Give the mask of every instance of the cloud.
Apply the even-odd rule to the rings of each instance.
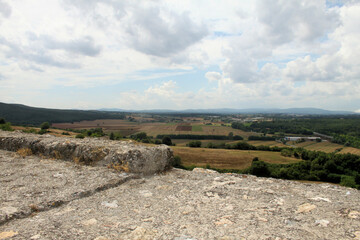
[[[165,82],[160,86],[151,87],[146,90],[145,93],[154,94],[163,97],[169,97],[171,96],[176,92],[174,91],[176,87],[176,82],[175,82],[171,80],[166,82]]]
[[[119,34],[120,38],[125,40],[127,45],[143,53],[154,56],[161,57],[168,57],[184,50],[195,43],[199,41],[209,34],[207,26],[202,23],[197,23],[192,20],[188,12],[178,12],[170,10],[166,5],[159,2],[147,2],[143,4],[138,4],[131,1],[115,1],[93,0],[89,2],[83,0],[73,1],[65,0],[66,6],[72,6],[80,10],[84,14],[92,19],[99,26],[103,26],[105,21],[112,27],[111,31]],[[104,6],[112,8],[105,14],[101,11]]]
[[[290,81],[333,81],[344,80],[344,68],[355,65],[356,59],[352,58],[352,63],[343,59],[344,54],[340,52],[350,33],[343,34],[344,36],[335,38],[334,34],[347,25],[345,20],[352,14],[344,14],[345,6],[340,9],[336,7],[328,8],[325,1],[292,1],[276,0],[272,1],[258,0],[256,6],[257,21],[254,21],[254,29],[248,29],[240,36],[233,39],[232,43],[225,53],[226,60],[221,66],[224,76],[228,77],[235,82],[248,83],[278,79],[286,79]],[[272,63],[272,70],[264,67],[263,62]],[[357,20],[353,19],[348,22],[353,26]],[[349,55],[356,55],[355,50]],[[352,44],[356,49],[358,44]],[[335,49],[340,45],[340,51]],[[354,11],[354,5],[350,8]],[[344,63],[348,62],[346,67]]]
[[[0,45],[7,46],[6,57],[28,62],[29,67],[25,67],[25,68],[38,71],[42,71],[42,69],[32,65],[31,63],[33,63],[61,68],[67,68],[72,69],[81,67],[81,65],[73,60],[80,55],[93,57],[98,55],[101,50],[100,46],[95,45],[94,40],[88,36],[76,39],[72,39],[67,41],[54,39],[54,38],[47,35],[42,35],[38,37],[35,33],[27,33],[27,44],[11,42],[4,38],[0,38]],[[55,52],[58,50],[62,50],[62,52]]]
[[[184,50],[188,47],[197,42],[207,35],[208,31],[205,25],[201,24],[197,24],[190,19],[189,14],[185,13],[178,13],[155,7],[141,8],[140,7],[133,10],[132,17],[129,18],[127,30],[129,37],[129,41],[132,46],[139,51],[155,56],[166,57]]]
[[[95,45],[93,38],[89,36],[86,36],[78,39],[74,39],[67,41],[61,41],[51,38],[53,37],[47,36],[41,36],[40,39],[43,43],[44,47],[50,49],[61,49],[73,54],[78,54],[88,56],[96,56],[100,53],[101,49],[101,47],[97,45]]]
[[[5,2],[2,0],[0,0],[0,13],[3,17],[7,18],[10,17],[12,11],[10,5],[9,5]]]
[[[360,5],[354,6],[343,6],[340,11],[341,21],[342,25],[337,28],[334,32],[330,34],[329,41],[337,42],[339,44],[339,48],[328,52],[318,57],[313,58],[309,55],[304,57],[300,57],[288,62],[285,69],[283,70],[285,77],[295,81],[315,81],[338,82],[350,82],[359,81],[360,77],[360,61],[359,57],[360,47],[358,42],[360,38],[360,27],[353,23],[360,21]]]
[[[70,60],[62,59],[59,57],[51,55],[48,51],[40,46],[23,46],[10,42],[3,38],[0,38],[0,45],[6,46],[9,50],[5,51],[7,59],[8,58],[16,59],[20,64],[25,61],[26,65],[31,65],[31,63],[34,63],[42,65],[47,65],[55,67],[64,68],[69,68],[71,69],[80,67],[80,64],[74,62]],[[35,67],[35,69],[43,70]],[[33,69],[30,66],[29,69]]]
[[[220,73],[218,72],[207,72],[205,75],[205,76],[208,80],[210,82],[215,82],[219,81],[222,77]]]
[[[266,0],[259,0],[257,3],[257,11],[259,20],[265,27],[266,37],[271,43],[282,44],[293,41],[312,41],[322,37],[327,33],[333,31],[339,24],[337,11],[327,8],[326,7],[325,1],[313,1],[309,0],[305,1],[297,1],[275,0],[270,1]]]

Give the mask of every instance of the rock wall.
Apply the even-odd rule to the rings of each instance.
[[[109,140],[92,138],[80,139],[57,137],[46,135],[27,134],[20,132],[8,132],[0,131],[0,149],[11,151],[20,151],[25,149],[32,154],[82,163],[87,165],[98,166],[107,166],[118,170],[122,170],[126,172],[139,173],[147,175],[166,170],[170,168],[173,157],[172,149],[164,145],[154,146],[148,146],[135,143],[131,141],[113,141]]]

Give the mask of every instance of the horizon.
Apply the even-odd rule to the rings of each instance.
[[[104,108],[114,108],[130,110],[171,110],[178,111],[192,109],[259,109],[316,108],[333,111],[349,111],[360,113],[360,25],[360,3],[352,0],[292,1],[268,0],[246,1],[229,0],[220,4],[216,1],[150,1],[138,3],[132,1],[78,0],[35,1],[25,0],[16,1],[0,0],[0,102],[12,103],[44,108],[94,110]]]
[[[334,110],[326,109],[310,107],[286,108],[240,108],[199,108],[177,109],[132,109],[110,108],[106,108],[106,107],[94,109],[69,108],[48,108],[36,106],[29,105],[20,103],[10,103],[0,102],[0,103],[10,105],[14,104],[15,105],[21,105],[26,107],[35,108],[53,109],[58,110],[70,110],[93,111],[111,111],[140,113],[144,113],[149,112],[156,113],[156,111],[160,111],[164,113],[194,111],[191,113],[206,114],[212,114],[216,112],[213,112],[218,110],[223,111],[228,111],[232,112],[231,114],[237,114],[233,111],[244,111],[238,114],[245,114],[247,110],[252,111],[248,114],[276,114],[280,112],[272,112],[270,111],[293,110],[302,110],[306,112],[306,110],[314,110],[334,112],[334,114],[339,114],[335,112],[347,112],[353,114],[360,114],[360,111],[356,111]],[[316,115],[317,113],[306,113],[310,115],[314,114]],[[268,111],[270,112],[262,112],[259,110]],[[260,112],[252,112],[258,110]],[[209,110],[209,113],[204,111]],[[293,113],[287,113],[290,114],[295,114]],[[303,113],[298,113],[301,114]]]

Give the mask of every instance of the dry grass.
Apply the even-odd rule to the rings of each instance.
[[[302,160],[281,156],[279,152],[256,151],[234,150],[218,149],[196,148],[176,147],[172,147],[174,154],[180,156],[184,165],[187,166],[193,165],[200,166],[205,166],[208,164],[212,167],[224,169],[244,169],[250,166],[252,161],[254,157],[258,157],[260,160],[271,163],[285,164],[298,162]]]
[[[349,147],[345,147],[338,153],[349,153],[353,154],[360,155],[360,149]]]
[[[107,166],[108,168],[115,169],[117,171],[131,172],[130,171],[128,163],[123,164],[117,163],[112,163]]]
[[[282,143],[281,143],[274,141],[248,141],[249,144],[256,146],[260,146],[260,145],[273,147],[276,146],[280,147],[284,147],[287,146]]]
[[[334,152],[338,149],[343,149],[338,153],[349,153],[353,154],[360,155],[360,149],[349,147],[345,147],[342,145],[326,141],[321,142],[311,141],[306,141],[304,142],[299,143],[293,142],[289,142],[289,144],[297,147],[301,147],[307,150],[316,151],[320,151],[328,153]],[[274,147],[274,146],[283,147],[287,147],[287,146],[281,143],[279,143],[275,141],[248,141],[249,144],[256,146],[262,145]]]
[[[18,154],[24,158],[24,157],[33,155],[33,153],[31,149],[29,148],[22,148],[17,150],[17,154]]]
[[[111,132],[113,131],[120,132],[121,135],[125,136],[130,135],[136,132],[140,131],[140,125],[139,123],[131,122],[126,120],[112,119],[105,119],[103,120],[85,121],[70,123],[55,123],[51,125],[55,127],[62,129],[82,129],[101,128],[106,132]]]
[[[214,140],[211,139],[207,140],[198,140],[202,142],[202,146],[206,147],[209,142],[210,144],[210,142],[216,145],[223,143],[232,144],[237,142],[239,141],[227,140]],[[176,145],[176,146],[183,147],[185,147],[187,143],[191,142],[189,141],[195,141],[191,139],[173,139],[172,142],[177,144]]]

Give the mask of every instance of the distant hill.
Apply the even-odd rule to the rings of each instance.
[[[56,109],[38,108],[17,104],[12,104],[0,103],[0,118],[5,118],[5,120],[15,124],[35,125],[39,125],[43,122],[47,121],[51,123],[72,122],[85,120],[106,119],[122,119],[126,116],[122,113],[118,112],[113,112],[97,111],[93,110],[89,111],[81,110],[66,110]]]
[[[226,108],[216,109],[198,109],[176,110],[157,109],[149,110],[130,110],[118,109],[114,108],[108,109],[99,109],[102,111],[116,111],[127,112],[150,113],[188,113],[211,114],[287,114],[310,115],[342,115],[355,114],[354,112],[348,111],[334,111],[315,108],[290,108],[284,109],[274,108],[270,109],[262,108],[237,109]]]

